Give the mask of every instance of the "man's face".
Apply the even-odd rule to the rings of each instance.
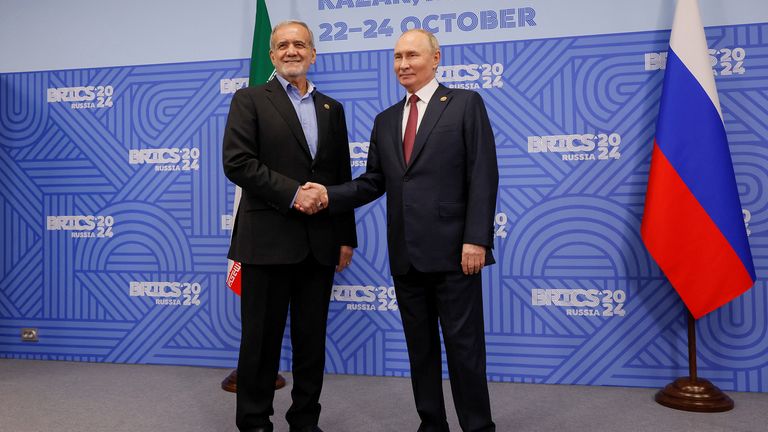
[[[270,50],[270,58],[278,74],[289,80],[301,77],[306,76],[310,65],[314,63],[316,59],[316,50],[310,47],[311,43],[309,34],[303,26],[296,24],[288,24],[279,28],[275,33],[272,40],[274,48]]]
[[[436,69],[439,63],[440,55],[439,50],[433,53],[427,36],[421,33],[415,32],[408,32],[401,36],[395,47],[394,56],[394,69],[400,83],[408,92],[413,93],[420,89],[434,78]]]

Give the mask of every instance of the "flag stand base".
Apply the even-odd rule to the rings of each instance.
[[[693,380],[689,377],[681,377],[669,384],[655,395],[655,401],[667,407],[680,410],[696,412],[722,412],[731,410],[734,406],[733,400],[708,380],[700,378]]]
[[[689,310],[687,316],[688,340],[689,376],[678,378],[655,395],[656,402],[667,407],[680,410],[696,412],[722,412],[732,410],[735,402],[710,381],[697,376],[696,347],[695,319]]]
[[[237,369],[235,369],[222,381],[221,386],[222,389],[229,392],[236,393],[237,389]],[[278,390],[286,386],[286,380],[282,375],[278,374],[275,384],[275,390]]]

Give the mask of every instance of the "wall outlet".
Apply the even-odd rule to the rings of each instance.
[[[36,328],[22,328],[21,331],[21,340],[25,342],[38,342],[39,339],[38,334],[38,329]]]

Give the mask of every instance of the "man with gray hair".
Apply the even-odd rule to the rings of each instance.
[[[366,172],[351,182],[326,188],[313,182],[304,186],[305,190],[320,190],[324,206],[333,214],[341,214],[387,194],[387,233],[390,265],[407,344],[415,404],[421,420],[418,432],[445,432],[449,430],[443,396],[440,330],[444,341],[453,398],[461,428],[466,432],[491,432],[496,429],[491,415],[486,373],[481,271],[484,266],[492,264],[493,228],[498,181],[494,136],[482,98],[474,91],[447,88],[436,81],[435,73],[440,61],[440,46],[432,33],[420,29],[405,32],[397,41],[394,52],[394,72],[407,93],[405,98],[377,115],[370,138]]]
[[[270,58],[276,70],[276,77],[264,85],[242,89],[236,92],[232,100],[223,140],[223,165],[226,176],[244,190],[234,224],[228,258],[243,263],[241,303],[242,334],[238,368],[236,424],[241,432],[271,432],[274,393],[287,314],[290,309],[293,365],[292,404],[286,415],[291,432],[322,432],[318,426],[325,357],[326,327],[334,270],[340,271],[349,265],[357,241],[353,210],[334,215],[324,212],[311,217],[293,209],[296,204],[314,214],[320,201],[318,193],[301,189],[300,185],[309,181],[336,184],[351,180],[346,122],[341,104],[319,92],[307,78],[308,69],[317,59],[312,34],[305,23],[288,20],[274,27],[270,43]]]

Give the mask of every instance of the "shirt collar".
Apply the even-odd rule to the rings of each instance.
[[[419,97],[419,100],[424,102],[424,103],[428,104],[431,98],[436,91],[439,85],[438,81],[434,77],[432,80],[420,89],[414,93]],[[409,100],[412,93],[407,93],[406,102]]]
[[[276,78],[277,78],[281,85],[286,91],[289,94],[294,91],[302,98],[307,97],[310,95],[313,95],[314,91],[316,90],[314,84],[309,80],[307,80],[308,86],[307,93],[302,96],[299,94],[298,89],[279,74],[275,74]]]

